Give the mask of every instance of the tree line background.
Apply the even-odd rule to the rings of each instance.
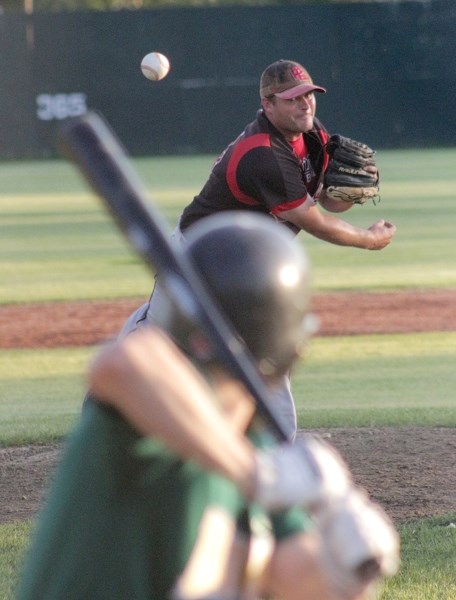
[[[230,5],[263,6],[267,5],[276,6],[327,3],[373,2],[377,0],[0,0],[0,12],[21,11],[28,13],[46,11],[98,10],[102,11],[127,9],[131,10],[170,6],[213,6]]]

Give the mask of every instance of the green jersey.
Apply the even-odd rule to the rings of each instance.
[[[95,402],[88,402],[78,425],[70,436],[41,512],[26,560],[17,596],[18,600],[81,600],[85,599],[110,600],[165,600],[185,566],[197,537],[199,523],[206,508],[212,505],[221,507],[241,523],[248,507],[235,486],[226,479],[205,471],[192,462],[180,460],[154,441],[142,437],[113,409]],[[273,517],[277,535],[289,535],[305,527],[305,519],[295,515],[291,518]]]

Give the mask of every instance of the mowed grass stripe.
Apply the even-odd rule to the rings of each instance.
[[[372,426],[396,425],[456,426],[456,405],[454,398],[456,379],[454,360],[456,353],[456,332],[436,333],[316,338],[310,342],[306,358],[295,367],[292,378],[294,393],[301,427]],[[96,348],[77,348],[22,350],[4,350],[0,352],[0,443],[4,445],[30,442],[45,443],[65,435],[79,412],[85,389],[85,369]]]
[[[0,279],[0,303],[131,296],[144,296],[150,290],[150,278],[96,197],[72,163],[58,161],[30,161],[0,164],[0,270],[6,275]],[[315,290],[382,290],[424,287],[456,287],[456,246],[453,239],[456,226],[456,208],[453,198],[456,180],[452,167],[456,157],[456,150],[378,151],[381,180],[382,201],[375,206],[371,203],[355,207],[342,216],[355,225],[367,227],[381,218],[393,221],[398,229],[393,243],[381,253],[334,246],[302,232],[298,238],[308,249],[313,265],[313,281]],[[133,159],[134,164],[151,197],[172,230],[182,209],[200,189],[207,177],[214,157],[197,156],[193,157],[162,157]],[[93,263],[88,267],[85,259]]]

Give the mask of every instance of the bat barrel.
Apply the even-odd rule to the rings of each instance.
[[[93,111],[85,115],[66,121],[59,133],[59,144],[64,154],[76,164],[96,193],[100,196],[119,227],[124,233],[137,253],[142,256],[149,267],[160,272],[165,288],[167,280],[171,282],[167,290],[171,295],[175,287],[186,293],[196,321],[207,334],[221,359],[234,376],[240,380],[256,401],[257,412],[267,424],[272,434],[281,442],[288,439],[280,420],[271,407],[271,399],[267,388],[259,374],[257,367],[251,355],[231,325],[223,316],[196,272],[181,249],[172,245],[169,233],[159,213],[150,206],[145,188],[134,170],[129,157],[114,133],[101,116]],[[177,298],[178,303],[182,303],[182,298]]]

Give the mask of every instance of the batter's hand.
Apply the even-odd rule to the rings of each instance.
[[[370,233],[369,243],[366,249],[373,250],[380,250],[386,247],[391,241],[396,231],[396,226],[390,222],[386,221],[382,219],[373,224],[373,225],[367,229]]]
[[[295,506],[300,506],[312,511],[319,509],[328,502],[334,501],[345,496],[352,485],[351,477],[347,466],[340,455],[332,446],[313,436],[308,435],[292,444],[286,443],[274,447],[268,450],[258,451],[256,455],[257,470],[256,477],[256,487],[254,500],[268,510],[278,510],[285,509]]]

